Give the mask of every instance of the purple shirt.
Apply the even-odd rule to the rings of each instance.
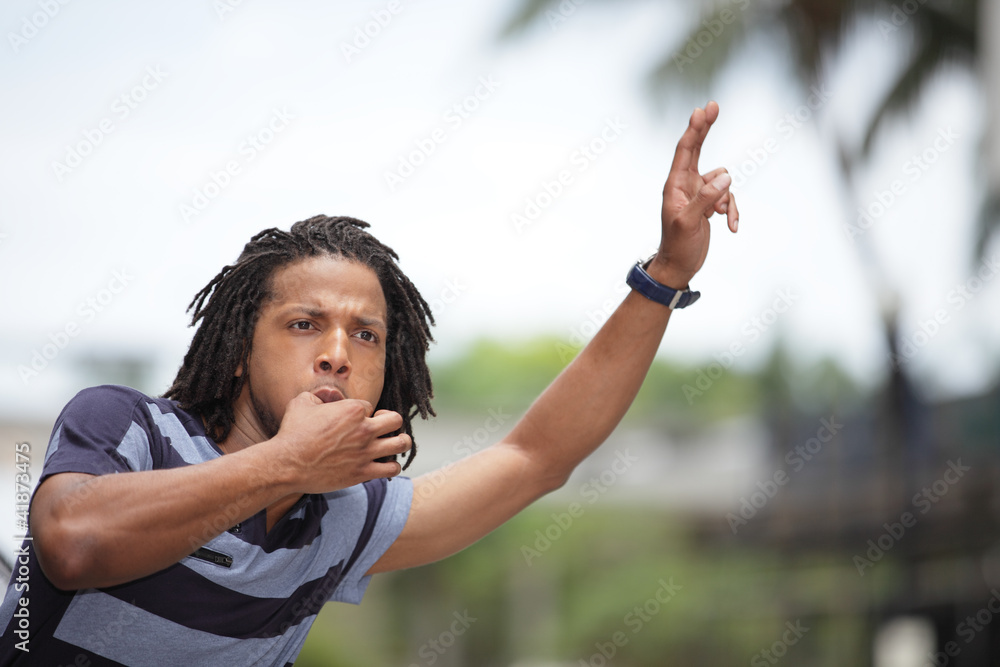
[[[359,604],[370,578],[365,574],[397,538],[407,520],[412,496],[412,481],[401,476],[391,480],[379,479],[332,493],[304,495],[267,533],[265,510],[234,526],[224,512],[213,522],[206,521],[203,534],[192,535],[193,554],[149,577],[108,588],[61,592],[43,574],[28,539],[17,556],[29,570],[19,578],[17,562],[0,611],[0,664],[77,665],[166,665],[170,664],[283,665],[293,663],[319,610],[328,599]],[[200,420],[166,399],[152,398],[124,386],[103,386],[83,390],[66,406],[55,424],[39,484],[54,473],[75,472],[97,475],[179,467],[208,461],[224,455],[205,432]],[[193,546],[211,536],[197,552]],[[230,518],[241,508],[233,506]]]

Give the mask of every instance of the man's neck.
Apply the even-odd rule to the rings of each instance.
[[[246,398],[244,391],[233,404],[233,425],[224,441],[217,443],[218,447],[226,454],[237,452],[269,439],[264,432]]]

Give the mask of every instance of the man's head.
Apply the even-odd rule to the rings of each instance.
[[[377,408],[397,411],[404,419],[403,431],[412,437],[411,418],[433,416],[431,379],[425,361],[433,318],[429,306],[396,264],[397,254],[363,230],[369,225],[353,218],[317,216],[294,224],[288,232],[271,228],[253,236],[234,265],[227,266],[197,294],[190,305],[193,326],[200,323],[172,386],[164,395],[204,418],[209,433],[218,443],[228,437],[234,422],[234,404],[244,391],[250,396],[256,414],[266,431],[276,430],[286,402],[303,390],[370,400]],[[414,445],[406,465],[413,459]]]

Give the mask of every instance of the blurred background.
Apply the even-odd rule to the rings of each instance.
[[[320,214],[358,216],[400,254],[402,265],[432,305],[438,324],[432,351],[438,418],[417,426],[414,476],[446,466],[502,437],[624,297],[626,270],[657,247],[661,190],[676,145],[693,107],[716,99],[722,111],[701,155],[701,170],[727,166],[741,210],[740,234],[732,236],[718,218],[709,258],[693,285],[704,297],[673,319],[643,390],[623,424],[565,486],[471,548],[439,564],[375,578],[362,606],[326,605],[297,665],[577,666],[764,665],[1000,665],[1000,389],[1000,244],[997,237],[1000,155],[993,119],[1000,103],[1000,2],[745,0],[726,2],[559,0],[279,2],[260,0],[185,0],[168,4],[10,0],[2,5],[0,164],[0,436],[5,553],[18,545],[18,443],[28,443],[29,485],[38,478],[51,425],[64,404],[84,386],[121,382],[158,395],[169,385],[190,339],[186,305],[255,232]]]

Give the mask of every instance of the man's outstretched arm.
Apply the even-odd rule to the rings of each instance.
[[[457,552],[486,535],[542,495],[563,485],[575,467],[607,438],[627,411],[640,387],[662,339],[671,310],[632,291],[585,348],[532,405],[525,415],[504,440],[438,473],[416,478],[411,513],[402,534],[370,572],[382,572],[429,563]],[[737,232],[738,210],[729,189],[730,178],[723,168],[700,174],[697,167],[701,146],[720,109],[713,101],[703,109],[696,109],[678,145],[664,190],[660,249],[646,271],[657,282],[676,289],[686,288],[705,260],[709,244],[709,217],[715,212],[727,215],[730,231]]]

